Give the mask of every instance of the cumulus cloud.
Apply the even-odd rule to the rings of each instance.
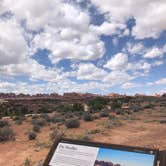
[[[8,82],[0,82],[0,92],[5,92],[5,93],[9,92],[13,92],[18,94],[21,93],[28,93],[32,94],[41,93],[49,93],[56,92],[60,94],[62,94],[65,92],[73,92],[86,93],[88,92],[95,93],[99,91],[100,88],[103,92],[106,91],[109,86],[108,84],[99,83],[95,82],[86,83],[78,84],[74,82],[68,81],[67,80],[65,81],[54,83],[38,83],[34,83],[18,82],[14,83]]]
[[[166,78],[163,78],[155,82],[155,84],[166,84]]]
[[[65,59],[70,59],[85,60],[85,61],[89,60],[93,60],[102,57],[105,51],[104,44],[103,42],[99,40],[98,36],[97,36],[93,33],[91,33],[87,28],[87,32],[81,32],[78,30],[73,29],[69,28],[63,29],[64,28],[58,29],[51,27],[46,27],[44,32],[38,35],[34,38],[33,45],[34,50],[37,50],[38,48],[47,49],[51,51],[51,53],[49,57],[53,64],[54,63],[58,63],[60,60]]]
[[[103,81],[102,80],[108,73],[102,69],[101,68],[97,68],[94,64],[89,63],[87,64],[81,64],[78,66],[77,77],[79,79],[94,80],[99,80]]]
[[[126,26],[125,24],[115,23],[107,22],[105,21],[104,23],[99,26],[94,26],[96,25],[91,26],[92,31],[95,31],[97,34],[102,35],[102,34],[106,35],[110,35],[121,34],[122,30],[123,30],[127,27]],[[128,33],[127,28],[124,33],[126,36]]]
[[[106,15],[109,20],[114,23],[124,23],[128,20],[134,18],[136,23],[136,24],[133,29],[132,34],[134,36],[139,39],[141,39],[149,37],[157,38],[166,28],[166,19],[165,15],[166,5],[166,1],[164,0],[157,0],[159,1],[153,0],[134,0],[136,1],[130,0],[126,1],[116,0],[91,0],[92,4],[94,4],[98,9],[101,13],[107,13]]]
[[[163,55],[163,51],[161,49],[157,48],[153,48],[151,49],[144,54],[143,57],[146,58],[151,58],[162,57]]]
[[[8,20],[4,21],[5,20],[0,20],[0,65],[16,64],[21,62],[21,61],[25,60],[28,55],[28,46],[26,41],[23,35],[24,32],[21,26],[13,19],[12,20]]]
[[[74,91],[79,92],[95,92],[99,89],[105,91],[115,85],[119,85],[124,88],[137,86],[129,81],[141,76],[147,76],[152,67],[156,67],[164,64],[164,60],[160,59],[166,54],[166,45],[158,47],[146,48],[143,41],[140,43],[138,39],[142,39],[150,37],[157,38],[166,28],[166,21],[164,16],[165,4],[165,0],[155,1],[156,0],[135,1],[105,0],[101,1],[97,0],[91,0],[92,3],[85,9],[78,5],[80,1],[48,0],[41,0],[37,1],[31,0],[0,0],[0,76],[6,78],[13,78],[13,82],[0,80],[0,91],[6,92],[11,91],[19,93],[20,92],[29,93],[45,92],[49,93],[55,91],[59,93]],[[93,24],[93,15],[89,9],[94,4],[97,8],[97,14],[104,14],[105,17],[101,24]],[[48,57],[52,64],[48,67],[44,62],[40,65],[40,59],[44,54],[40,57],[38,50],[48,50]],[[121,45],[121,39],[125,36],[126,40],[128,35],[133,35],[135,38],[128,42],[126,49],[120,49]],[[135,24],[132,30],[127,26],[126,21],[135,18]],[[23,82],[15,81],[19,76],[24,76],[29,79],[28,82]],[[70,64],[65,64],[62,69],[58,67],[63,59],[68,59]],[[132,55],[141,54],[143,59],[136,60],[137,57],[128,56],[128,53]],[[113,52],[116,50],[115,55],[111,55],[112,51],[109,42],[116,46]],[[111,58],[107,60],[109,51]],[[71,70],[66,71],[68,65]],[[161,58],[158,60],[153,60],[153,58]],[[155,85],[160,85],[156,81]],[[84,83],[80,83],[82,79]],[[156,10],[156,5],[159,8]],[[40,84],[37,83],[39,80]]]
[[[123,89],[129,89],[136,88],[142,86],[141,84],[129,82],[124,83],[121,87]]]
[[[135,77],[133,77],[126,72],[122,71],[113,71],[109,73],[103,80],[103,82],[109,83],[111,85],[109,86],[119,85],[133,79]]]
[[[127,50],[131,55],[142,54],[145,50],[145,48],[142,43],[138,43],[134,44],[130,43],[127,43]]]
[[[128,62],[128,56],[126,54],[122,53],[119,53],[115,55],[103,66],[106,68],[108,68],[114,70],[118,70],[122,69],[127,66]]]

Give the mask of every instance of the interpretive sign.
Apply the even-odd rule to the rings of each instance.
[[[142,166],[165,166],[164,159],[164,151],[162,154],[163,156],[158,155],[160,154],[158,150],[156,149],[151,149],[134,147],[122,146],[120,145],[106,144],[94,142],[88,142],[68,139],[60,138],[55,141],[55,142],[50,151],[44,163],[44,166],[108,166]]]

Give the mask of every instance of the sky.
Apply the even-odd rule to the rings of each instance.
[[[166,9],[166,0],[126,0],[124,1],[118,0],[40,0],[36,1],[32,0],[0,0],[0,92],[28,93],[32,94],[39,93],[57,93],[62,94],[66,92],[92,93],[101,94],[116,93],[132,95],[136,93],[147,94],[163,93],[166,92],[166,19],[165,15]]]
[[[153,166],[154,160],[154,155],[138,153],[128,152],[127,151],[113,150],[104,148],[100,148],[99,151],[97,158],[97,160],[102,161],[109,161],[114,163],[115,164],[121,164],[123,166]]]

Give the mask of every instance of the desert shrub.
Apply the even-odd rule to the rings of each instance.
[[[33,125],[33,131],[35,132],[39,132],[40,130],[40,126],[38,124],[34,124],[36,125]]]
[[[103,124],[105,128],[111,129],[115,127],[121,126],[122,124],[122,122],[118,119],[117,118],[115,119],[109,120],[111,119],[106,120]]]
[[[15,124],[20,125],[22,124],[23,120],[21,119],[18,120],[17,121],[16,119]]]
[[[47,125],[47,123],[45,119],[32,119],[32,124],[34,125],[38,125],[42,127],[46,125]]]
[[[153,108],[153,104],[148,104],[144,106],[144,109],[149,109]]]
[[[108,117],[109,115],[108,111],[104,111],[100,112],[100,117]]]
[[[39,115],[32,115],[32,119],[36,119],[40,118]]]
[[[23,166],[30,166],[31,164],[31,160],[27,158],[26,158],[23,164]]]
[[[81,137],[80,136],[80,140],[86,141],[90,141],[92,138],[87,134],[85,135]]]
[[[117,115],[124,115],[124,110],[122,109],[116,109],[115,112]]]
[[[80,126],[80,122],[77,118],[73,118],[68,120],[65,122],[66,127],[69,128],[78,128]]]
[[[65,116],[65,118],[69,119],[67,118],[73,118],[73,113],[66,113]]]
[[[97,97],[93,99],[88,102],[88,106],[91,107],[89,108],[95,112],[100,110],[104,108],[109,101],[109,99],[107,98],[101,97]]]
[[[163,124],[165,123],[166,125],[166,120],[160,120],[160,123]]]
[[[98,115],[93,115],[93,119],[99,119],[101,117]]]
[[[56,128],[54,128],[52,132],[50,134],[50,139],[51,141],[55,140],[56,136],[57,138],[58,133],[58,129]]]
[[[40,115],[41,118],[46,120],[47,122],[51,122],[52,120],[48,115],[43,113],[43,114]]]
[[[139,107],[141,106],[135,105],[133,106],[132,107],[133,112],[139,112],[141,108]]]
[[[37,136],[35,132],[34,131],[30,131],[28,134],[28,138],[29,140],[33,140],[36,139],[36,135]]]
[[[49,113],[50,112],[48,108],[46,107],[40,107],[42,108],[38,108],[40,109],[36,112],[41,113]]]
[[[114,120],[118,118],[114,115],[109,115],[109,119],[112,120]]]
[[[11,139],[14,138],[14,134],[12,130],[13,129],[11,129],[7,126],[5,126],[1,128],[0,131],[0,143],[2,141],[6,141]]]
[[[15,124],[20,125],[21,125],[24,120],[26,119],[25,116],[14,116],[13,119],[15,122]]]
[[[114,110],[121,108],[121,104],[122,105],[119,101],[114,101],[111,105],[111,109]]]
[[[74,103],[73,106],[72,111],[75,112],[83,112],[84,110],[84,108],[82,104],[78,103]]]
[[[65,122],[65,118],[61,117],[54,117],[53,119],[52,117],[52,122],[57,123],[64,123]]]
[[[84,113],[83,117],[84,121],[93,121],[94,120],[92,115],[89,113]]]
[[[7,126],[9,126],[9,125],[8,121],[4,120],[0,120],[0,128]]]
[[[101,130],[99,129],[95,129],[87,132],[89,133],[87,134],[96,134],[101,132]]]
[[[77,136],[77,139],[85,141],[90,141],[92,139],[90,135],[91,134],[85,133],[86,134]]]

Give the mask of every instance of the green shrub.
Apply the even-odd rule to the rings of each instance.
[[[124,113],[123,109],[116,109],[115,111],[117,115],[124,115]]]
[[[83,121],[93,121],[94,120],[92,115],[89,113],[84,113],[83,119],[85,120]]]
[[[87,132],[89,133],[87,134],[96,134],[101,132],[101,130],[99,129],[95,129]]]
[[[161,125],[162,124],[166,123],[166,120],[160,120]]]
[[[91,136],[87,133],[87,134],[80,136],[79,135],[77,139],[84,141],[88,141],[92,140]]]
[[[133,113],[134,112],[139,112],[140,110],[140,106],[136,105],[132,106]]]
[[[51,122],[52,120],[48,115],[43,113],[43,114],[40,115],[41,118],[46,120],[46,122]]]
[[[45,119],[32,119],[32,124],[34,125],[38,125],[42,127],[46,125],[47,125],[47,123]]]
[[[15,123],[15,124],[20,125],[22,124],[23,120],[19,119],[20,120],[16,120]]]
[[[78,119],[74,118],[70,119],[65,122],[66,127],[69,128],[78,128],[80,125],[80,121]]]
[[[32,131],[28,133],[28,138],[29,140],[33,140],[36,139],[36,135],[37,136],[35,132]]]
[[[114,115],[109,115],[109,119],[112,120],[114,120],[118,118]]]
[[[31,164],[31,160],[27,158],[26,158],[24,162],[23,166],[30,166]]]
[[[98,115],[93,115],[93,119],[99,119],[101,117]]]
[[[2,128],[6,126],[10,126],[9,125],[8,121],[4,120],[0,120],[0,128]]]
[[[108,111],[104,111],[100,112],[100,117],[108,117],[109,115]]]
[[[51,141],[55,140],[56,136],[57,138],[58,132],[57,128],[54,128],[52,132],[50,134],[50,139]]]
[[[114,101],[111,105],[111,109],[114,110],[121,108],[121,104],[122,105],[119,101]]]
[[[3,141],[12,140],[10,139],[14,138],[14,134],[12,130],[13,129],[11,129],[7,126],[5,126],[1,128],[0,131],[0,142]]]
[[[65,118],[61,117],[52,117],[52,122],[55,123],[64,123],[65,122]]]
[[[109,99],[107,98],[101,97],[97,97],[93,99],[92,99],[88,102],[88,106],[91,107],[89,108],[95,112],[100,110],[104,108],[107,104],[109,101]]]
[[[38,124],[34,124],[36,125],[33,125],[33,131],[35,132],[39,132],[40,130],[40,126]]]

